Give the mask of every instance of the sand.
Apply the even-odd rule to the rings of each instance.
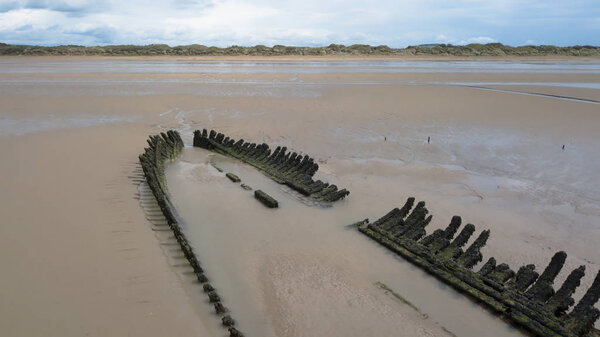
[[[130,126],[101,126],[30,134],[26,136],[2,137],[0,148],[5,157],[0,164],[3,179],[1,185],[2,220],[0,253],[2,270],[0,315],[2,336],[83,336],[202,335],[205,328],[176,274],[171,271],[168,263],[145,219],[137,201],[133,197],[137,189],[129,178],[135,167],[135,158],[149,128]]]
[[[316,335],[339,336],[448,336],[446,330],[462,336],[521,336],[517,331],[427,275],[376,245],[348,226],[365,214],[357,204],[372,203],[371,198],[358,196],[354,202],[347,201],[328,209],[307,206],[307,201],[299,202],[297,194],[280,186],[249,167],[219,156],[213,156],[200,149],[186,149],[181,160],[169,167],[167,174],[171,193],[180,215],[186,222],[188,237],[193,242],[205,269],[244,332],[253,336],[312,336]],[[281,202],[277,210],[266,208],[252,198],[252,193],[231,182],[214,168],[211,163],[227,172],[233,172],[254,188],[263,190]],[[379,287],[381,282],[413,304],[412,308]]]
[[[411,196],[426,200],[434,218],[431,228],[444,227],[455,213],[493,234],[483,254],[517,267],[532,262],[542,269],[556,250],[568,251],[567,270],[583,263],[588,267],[584,285],[589,285],[600,264],[596,247],[600,234],[600,164],[597,153],[598,104],[525,94],[530,92],[598,101],[598,90],[541,83],[600,83],[600,74],[593,73],[375,73],[358,70],[347,73],[296,73],[294,65],[282,73],[195,73],[176,71],[153,71],[153,64],[137,73],[139,64],[113,73],[115,58],[5,58],[0,60],[0,173],[0,267],[4,273],[0,283],[0,331],[3,335],[100,336],[224,335],[199,289],[176,255],[147,221],[137,199],[136,158],[148,135],[165,128],[178,128],[189,144],[192,129],[211,126],[234,137],[283,145],[319,159],[321,176],[351,190],[350,197],[326,213],[306,206],[241,166],[240,176],[281,194],[282,214],[289,215],[288,228],[278,228],[268,236],[277,214],[267,213],[239,187],[211,176],[191,190],[192,182],[211,172],[204,154],[186,148],[184,160],[174,163],[172,173],[186,165],[203,169],[189,176],[176,174],[168,181],[207,270],[245,332],[267,336],[364,335],[377,324],[376,335],[447,335],[445,328],[459,335],[519,334],[505,324],[344,226],[368,216],[372,221]],[[196,217],[185,201],[201,202],[200,185],[221,193],[222,200],[235,200],[242,213],[216,211]],[[374,285],[382,281],[428,315],[428,319]],[[468,83],[485,82],[488,87],[522,92],[500,92],[464,87]],[[313,215],[323,222],[299,221]],[[243,224],[243,210],[253,215]],[[310,244],[311,232],[322,236]],[[30,73],[14,73],[14,69],[31,69]],[[205,201],[199,211],[215,205]],[[245,241],[239,234],[254,233]],[[238,255],[235,246],[249,253]],[[232,241],[229,230],[239,233]]]

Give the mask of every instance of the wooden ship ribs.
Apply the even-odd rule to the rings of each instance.
[[[339,190],[336,185],[326,183],[320,180],[312,180],[319,167],[312,158],[307,155],[303,156],[294,152],[286,152],[288,148],[279,146],[272,152],[266,143],[259,144],[246,142],[242,139],[236,141],[213,130],[209,132],[205,129],[194,131],[193,146],[202,148],[234,158],[253,166],[277,182],[288,186],[313,200],[321,202],[332,202],[342,199],[350,193],[347,189]]]
[[[484,304],[499,314],[508,318],[514,323],[539,336],[600,336],[599,331],[594,328],[594,323],[600,315],[600,311],[594,307],[600,296],[600,271],[591,286],[576,306],[568,313],[568,309],[575,304],[572,296],[584,275],[585,266],[581,266],[572,271],[557,292],[553,287],[553,281],[564,265],[567,255],[563,250],[555,254],[546,268],[540,275],[533,264],[522,266],[515,272],[505,263],[498,264],[493,256],[476,272],[471,269],[483,259],[481,250],[486,243],[490,234],[489,230],[482,231],[468,248],[463,249],[466,244],[475,231],[475,225],[468,224],[455,236],[461,226],[461,218],[455,215],[445,230],[439,229],[428,235],[425,230],[432,218],[423,201],[414,205],[415,198],[409,198],[402,208],[395,208],[373,223],[369,223],[368,219],[358,223],[358,230],[457,290],[466,294],[476,301]]]
[[[230,337],[243,337],[242,333],[234,327],[235,323],[231,316],[227,314],[228,310],[222,303],[221,299],[212,285],[208,283],[208,279],[197,258],[192,247],[188,242],[179,224],[172,207],[169,197],[166,183],[165,170],[165,163],[170,160],[177,158],[180,154],[183,148],[184,144],[178,132],[170,130],[170,131],[154,136],[150,136],[148,140],[149,147],[145,148],[145,152],[138,157],[147,183],[159,206],[172,232],[180,247],[182,252],[192,268],[199,282],[203,284],[203,290],[207,295],[210,303],[213,304],[217,315],[222,315],[222,324],[228,329]]]

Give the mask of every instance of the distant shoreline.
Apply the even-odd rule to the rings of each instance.
[[[143,46],[127,45],[93,46],[89,47],[68,45],[48,47],[41,46],[12,45],[0,43],[0,56],[116,56],[125,57],[148,56],[155,57],[159,56],[184,57],[210,57],[214,58],[233,57],[253,58],[251,57],[279,58],[294,57],[323,59],[328,58],[417,58],[463,59],[482,58],[527,58],[546,57],[557,58],[574,57],[581,58],[590,57],[595,58],[600,56],[600,46],[571,46],[567,47],[545,46],[523,46],[513,47],[498,43],[482,44],[471,44],[463,46],[458,46],[442,44],[411,46],[404,48],[391,48],[387,46],[354,45],[350,46],[332,44],[328,46],[318,47],[299,47],[278,45],[271,47],[260,45],[249,47],[234,46],[225,48],[211,47],[200,45],[177,46],[173,47],[166,45],[147,45]]]
[[[0,60],[9,60],[14,59],[25,60],[29,59],[60,60],[122,60],[133,61],[137,60],[172,61],[189,61],[209,62],[266,62],[271,63],[302,62],[353,61],[473,61],[516,61],[541,62],[564,61],[593,62],[600,61],[600,55],[596,56],[561,56],[557,55],[539,56],[505,56],[501,57],[495,56],[446,56],[424,55],[327,55],[323,56],[305,55],[266,56],[254,55],[224,55],[188,56],[166,55],[133,55],[129,56],[119,55],[4,55],[0,54]]]

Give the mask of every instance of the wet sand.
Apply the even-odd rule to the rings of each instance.
[[[129,125],[112,125],[33,133],[25,136],[1,137],[0,150],[4,157],[0,164],[2,175],[0,199],[2,216],[0,253],[1,279],[0,333],[4,336],[128,336],[203,335],[205,330],[203,319],[183,287],[180,278],[172,270],[134,195],[138,190],[129,177],[136,167],[135,159],[150,127]]]
[[[188,148],[179,161],[168,168],[167,181],[180,216],[184,219],[188,236],[202,260],[204,268],[244,332],[253,336],[312,336],[316,335],[339,336],[448,336],[447,330],[461,336],[521,336],[519,332],[437,281],[364,237],[348,225],[364,217],[364,206],[373,204],[373,198],[359,194],[365,190],[354,189],[356,196],[330,208],[310,207],[311,202],[296,193],[273,182],[252,168],[223,157],[210,154],[204,150]],[[246,191],[226,178],[213,165],[239,176],[243,182],[276,198],[281,206],[277,209],[267,209],[253,198],[253,191]],[[412,308],[382,289],[379,284],[384,284],[416,307]]]
[[[493,232],[483,253],[516,267],[531,262],[542,268],[557,249],[570,253],[559,283],[573,266],[588,265],[582,289],[589,285],[600,264],[596,247],[600,234],[600,160],[597,155],[598,104],[522,94],[472,89],[467,84],[485,82],[491,87],[597,100],[598,89],[531,85],[558,82],[599,84],[599,73],[412,73],[392,74],[363,72],[306,74],[293,72],[222,74],[136,71],[112,73],[110,61],[101,65],[97,70],[64,74],[67,65],[42,65],[46,72],[12,74],[15,64],[0,64],[0,148],[5,157],[0,162],[0,212],[3,218],[0,239],[1,290],[0,325],[4,335],[127,335],[162,336],[166,334],[216,336],[223,335],[196,285],[156,236],[136,200],[137,183],[131,179],[147,135],[165,128],[178,128],[190,144],[192,129],[210,126],[233,137],[282,145],[318,158],[322,177],[352,191],[348,199],[327,210],[307,207],[252,170],[218,159],[246,180],[279,196],[283,208],[269,213],[246,192],[213,172],[201,150],[186,149],[184,158],[169,169],[170,189],[204,265],[241,327],[248,335],[291,336],[372,334],[447,335],[443,327],[460,336],[515,335],[519,332],[345,226],[366,217],[374,220],[412,195],[427,202],[434,219],[429,230],[447,225],[453,214]],[[418,307],[429,319],[374,285],[381,281]],[[39,68],[41,58],[26,58],[19,68]],[[200,186],[216,194],[209,199]]]

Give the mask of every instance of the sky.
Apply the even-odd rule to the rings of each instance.
[[[361,0],[255,0],[251,1],[229,0],[0,0],[0,42],[13,44],[46,45],[74,44],[79,45],[138,44],[161,44],[176,45],[199,44],[223,47],[232,46],[271,45],[321,46],[335,43],[347,45],[356,44],[385,45],[396,47],[429,43],[465,44],[499,42],[510,45],[549,44],[562,46],[575,45],[600,45],[600,0]]]

